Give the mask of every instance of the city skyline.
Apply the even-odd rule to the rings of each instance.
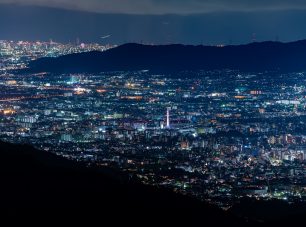
[[[64,218],[72,222],[82,220],[104,223],[108,219],[114,224],[118,220],[128,224],[155,222],[166,224],[164,217],[172,224],[186,222],[186,226],[216,225],[220,224],[240,226],[251,225],[293,225],[306,219],[306,63],[306,2],[301,0],[231,0],[73,0],[0,0],[0,177],[2,182],[0,192],[0,216],[15,221],[40,220],[44,222]]]

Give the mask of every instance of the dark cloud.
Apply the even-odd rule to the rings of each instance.
[[[274,10],[306,9],[306,0],[0,0],[0,3],[12,3],[36,5],[78,10],[87,11],[106,13],[115,13],[138,14],[185,14],[202,13],[213,12],[236,11],[251,11]]]

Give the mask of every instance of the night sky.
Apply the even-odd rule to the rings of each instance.
[[[78,38],[85,42],[106,42],[113,43],[138,42],[163,44],[168,43],[203,44],[234,44],[247,43],[253,41],[277,40],[282,41],[292,41],[306,38],[306,0],[300,0],[178,0],[0,0],[0,39],[15,39],[45,40],[52,39],[64,42],[74,41]],[[108,37],[103,39],[100,37]]]
[[[169,14],[167,13],[182,14],[202,13],[211,12],[238,11],[250,11],[273,10],[305,9],[306,9],[306,1],[302,0],[0,0],[0,2],[11,3],[19,3],[32,5],[47,6],[69,9],[73,9],[96,12],[109,13],[155,14]]]

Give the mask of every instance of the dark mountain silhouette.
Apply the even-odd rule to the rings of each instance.
[[[216,207],[182,195],[166,190],[144,185],[122,173],[112,169],[87,167],[82,163],[73,162],[44,151],[39,151],[27,145],[16,145],[0,142],[0,222],[7,221],[11,223],[29,223],[48,224],[61,221],[72,223],[78,223],[82,222],[104,224],[109,222],[113,224],[130,223],[135,226],[144,225],[148,223],[156,225],[164,224],[179,225],[184,224],[191,226],[207,226],[223,224],[239,226],[265,224],[285,224],[304,222],[306,218],[306,204],[296,204],[290,205],[281,201],[259,202],[257,200],[247,199],[242,200],[240,204],[235,205],[230,211],[225,212]]]
[[[166,223],[179,224],[183,223],[196,224],[200,226],[206,226],[210,223],[223,224],[228,223],[241,224],[240,220],[215,207],[182,195],[177,194],[170,191],[142,185],[135,180],[131,180],[123,174],[109,169],[86,168],[83,164],[70,161],[42,151],[38,151],[28,146],[7,144],[0,142],[0,211],[1,221],[5,218],[12,221],[45,221],[50,220],[57,221],[63,219],[70,222],[89,221],[95,221],[100,224],[108,222],[117,223],[132,223],[133,225],[151,223],[159,224]]]
[[[240,217],[248,217],[248,220],[253,221],[255,220],[259,222],[264,223],[271,226],[277,225],[282,226],[286,224],[287,226],[296,224],[305,223],[306,219],[306,203],[296,201],[295,203],[288,203],[284,201],[280,200],[263,201],[259,201],[255,199],[249,198],[245,198],[241,199],[240,203],[234,206],[229,210],[234,214]]]
[[[56,58],[44,58],[34,61],[29,64],[30,70],[27,72],[43,72],[66,73],[89,72],[115,71],[136,70],[148,70],[162,72],[172,72],[188,70],[210,70],[229,69],[245,71],[272,71],[289,72],[306,71],[306,40],[289,43],[272,42],[254,43],[246,45],[218,47],[212,46],[196,46],[174,45],[155,46],[135,44],[126,44],[104,52],[93,52],[69,55]]]

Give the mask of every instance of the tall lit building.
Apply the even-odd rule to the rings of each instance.
[[[166,114],[166,128],[170,128],[170,109],[168,106]]]

